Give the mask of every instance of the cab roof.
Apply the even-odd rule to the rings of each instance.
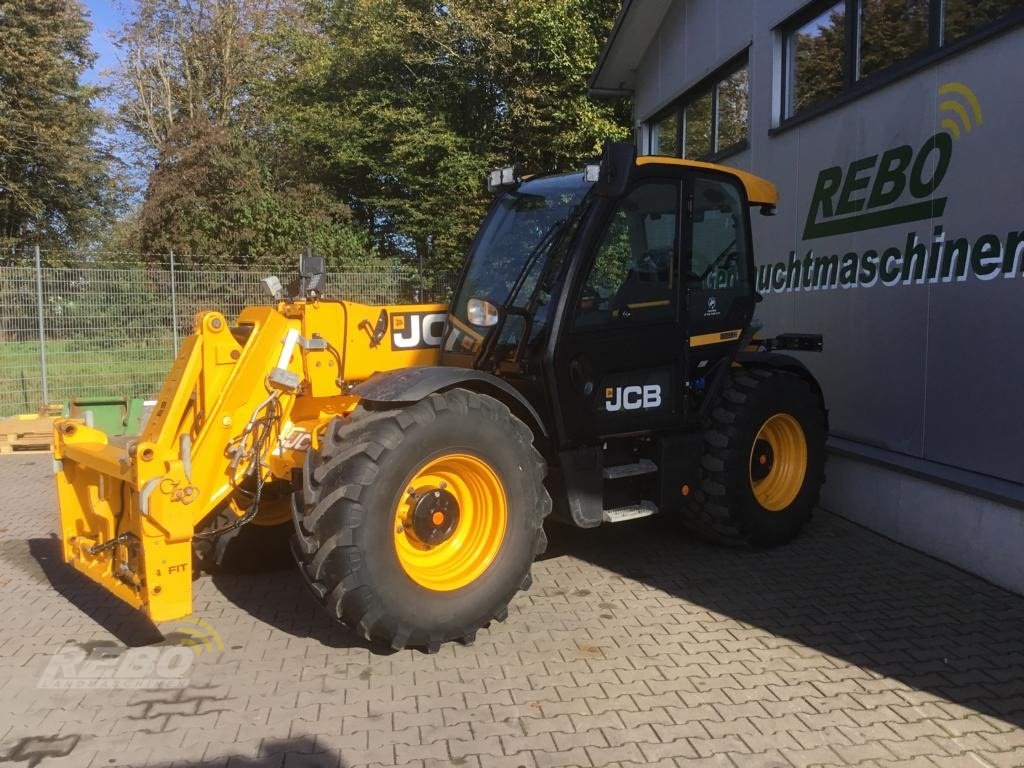
[[[778,192],[776,187],[772,182],[747,172],[723,165],[666,156],[638,156],[636,160],[636,166],[655,165],[682,166],[716,171],[735,177],[743,186],[750,204],[774,206],[778,204]]]

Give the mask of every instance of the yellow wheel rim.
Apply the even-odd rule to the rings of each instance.
[[[417,471],[397,503],[394,518],[394,543],[399,562],[407,575],[420,586],[435,591],[452,591],[470,584],[482,575],[494,560],[500,550],[506,529],[508,516],[506,494],[496,473],[484,460],[464,454],[448,454],[432,460]],[[428,529],[442,536],[442,540],[432,543],[424,533]],[[432,507],[433,498],[447,501],[447,506]]]
[[[762,507],[771,511],[782,511],[794,501],[802,488],[807,468],[808,455],[806,438],[803,429],[794,417],[784,412],[771,416],[763,425],[755,438],[750,457],[750,481],[755,498]]]

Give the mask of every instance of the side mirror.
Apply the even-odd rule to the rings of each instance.
[[[596,187],[598,194],[605,197],[620,197],[624,195],[628,187],[632,172],[635,167],[636,147],[632,142],[609,142],[605,144],[600,167],[600,173]]]

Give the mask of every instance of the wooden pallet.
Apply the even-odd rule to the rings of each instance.
[[[27,452],[46,452],[52,450],[53,417],[40,416],[29,418],[16,418],[0,420],[0,455]]]

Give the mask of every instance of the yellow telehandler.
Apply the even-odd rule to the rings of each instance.
[[[505,617],[512,596],[529,585],[531,564],[545,546],[545,516],[586,528],[661,513],[716,541],[768,547],[797,534],[815,506],[823,476],[826,413],[821,389],[803,364],[781,350],[820,351],[821,336],[795,333],[755,341],[755,280],[749,209],[772,214],[778,195],[770,182],[734,169],[672,158],[638,157],[630,144],[607,144],[601,163],[576,173],[521,178],[511,167],[487,175],[496,201],[478,233],[450,305],[370,306],[324,298],[323,260],[306,257],[286,297],[277,278],[267,278],[276,305],[248,307],[232,322],[216,311],[199,313],[195,333],[180,350],[140,437],[120,440],[70,418],[56,422],[54,452],[64,559],[157,622],[190,614],[193,578],[198,570],[261,564],[272,545],[288,542],[307,585],[330,614],[374,643],[434,650],[451,639],[470,643],[480,627]]]

